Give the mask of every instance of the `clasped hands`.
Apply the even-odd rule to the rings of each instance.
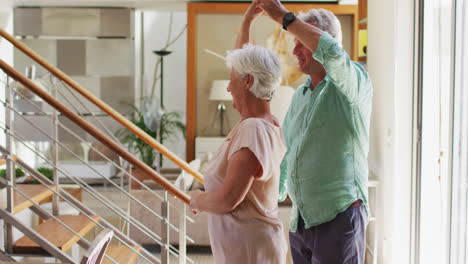
[[[263,10],[266,13],[274,20],[281,24],[282,24],[282,20],[284,15],[288,12],[287,10],[282,4],[279,0],[252,0],[252,5]]]

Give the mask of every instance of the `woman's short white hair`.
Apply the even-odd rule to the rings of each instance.
[[[275,91],[280,84],[282,74],[280,62],[276,54],[272,51],[257,45],[246,44],[243,48],[229,51],[226,58],[227,66],[231,68],[242,77],[244,77],[248,74],[253,75],[254,81],[249,90],[256,98],[267,100],[271,100],[272,97]]]
[[[342,46],[342,34],[341,25],[337,17],[331,12],[327,10],[323,9],[312,9],[305,13],[300,13],[298,17],[305,22],[309,23],[313,23],[319,28],[324,31],[328,33]]]

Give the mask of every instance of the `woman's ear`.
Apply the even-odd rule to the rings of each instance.
[[[244,79],[246,86],[245,85],[247,91],[248,90],[249,90],[252,85],[253,85],[254,79],[253,75],[249,74],[247,74],[244,78]]]

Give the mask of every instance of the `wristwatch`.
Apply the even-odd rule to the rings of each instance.
[[[296,20],[296,14],[292,12],[290,12],[286,13],[283,17],[283,20],[282,25],[284,30],[287,30],[288,25],[294,21]]]

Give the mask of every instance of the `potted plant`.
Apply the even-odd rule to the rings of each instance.
[[[155,106],[156,99],[146,99],[143,100],[141,109],[134,105],[130,105],[133,110],[130,121],[153,138],[162,142],[170,138],[178,133],[182,133],[185,139],[185,125],[181,120],[181,115],[177,112],[167,112]],[[116,137],[120,140],[122,144],[126,145],[129,151],[135,154],[146,164],[156,170],[158,170],[161,163],[162,155],[157,152],[154,148],[145,142],[126,128],[122,128],[116,131]],[[143,172],[133,168],[132,175],[141,180],[148,178]],[[132,181],[131,185],[132,189],[140,189],[142,186],[135,181]]]

